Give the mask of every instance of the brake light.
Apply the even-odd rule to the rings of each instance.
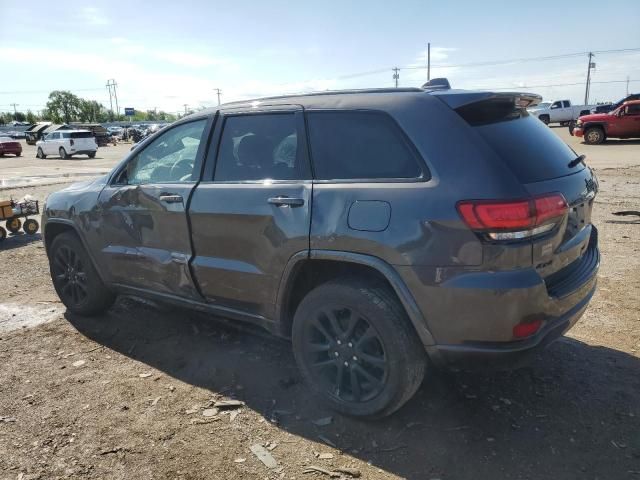
[[[513,327],[513,336],[516,338],[524,338],[530,336],[534,334],[539,330],[542,325],[542,320],[539,319],[532,322],[525,323],[521,323]]]
[[[462,201],[458,203],[457,208],[463,220],[472,230],[485,233],[494,240],[512,240],[530,237],[552,230],[560,219],[564,216],[568,209],[566,201],[562,194],[554,193],[526,200],[506,201],[481,200],[473,201]]]
[[[74,146],[74,140],[72,139],[70,139],[70,145],[73,146]]]

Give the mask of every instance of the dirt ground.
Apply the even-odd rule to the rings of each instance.
[[[563,338],[541,353],[528,368],[512,372],[479,373],[431,371],[417,395],[396,416],[372,423],[342,417],[324,408],[301,382],[288,343],[231,328],[200,314],[171,310],[124,298],[104,317],[88,319],[68,315],[53,291],[41,238],[18,235],[0,245],[0,479],[119,479],[142,478],[195,479],[311,479],[350,478],[357,473],[364,479],[640,479],[640,218],[612,216],[618,210],[640,210],[640,142],[614,142],[591,148],[566,135],[565,129],[553,129],[596,167],[601,189],[594,212],[594,222],[599,229],[602,258],[598,290],[583,319]],[[63,187],[59,184],[0,191],[0,198],[30,194],[42,200],[48,193]],[[277,462],[269,469],[250,449],[259,443]],[[245,402],[238,408],[216,408],[215,403],[226,398]],[[25,164],[30,176],[48,174],[42,163]],[[305,473],[311,465],[324,470]],[[0,162],[13,165],[14,159],[3,158]]]

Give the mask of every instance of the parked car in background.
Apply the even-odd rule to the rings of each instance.
[[[92,132],[85,130],[61,130],[50,133],[41,140],[36,143],[37,149],[37,157],[43,159],[50,155],[57,155],[63,159],[67,159],[74,155],[81,154],[86,154],[90,158],[94,158],[98,147]]]
[[[238,102],[191,114],[143,141],[109,175],[49,195],[43,215],[44,238],[53,284],[63,303],[74,314],[97,315],[109,308],[120,293],[142,296],[260,326],[274,334],[291,339],[297,364],[308,383],[332,408],[349,415],[373,418],[391,414],[414,396],[430,364],[492,365],[496,361],[509,369],[565,332],[580,319],[594,293],[599,260],[596,229],[590,220],[598,183],[592,171],[563,141],[523,108],[541,98],[528,94],[391,88],[375,90],[332,92]]]
[[[625,102],[615,110],[609,113],[591,114],[579,117],[571,134],[583,138],[586,144],[599,144],[604,142],[608,138],[618,138],[622,139],[633,138],[640,138],[640,100],[634,100]]]
[[[0,137],[0,156],[4,156],[6,154],[10,154],[14,155],[18,157],[22,155],[22,147],[20,142],[16,141],[12,138],[8,137]]]
[[[615,103],[611,103],[599,105],[592,109],[590,113],[607,113],[611,111],[615,110],[620,107],[624,103],[628,101],[640,100],[640,92],[635,94],[631,94]]]
[[[559,123],[563,125],[577,119],[581,115],[589,114],[592,106],[582,105],[572,105],[570,100],[556,100],[552,102],[546,102],[537,106],[527,109],[530,114],[536,117],[546,124]]]

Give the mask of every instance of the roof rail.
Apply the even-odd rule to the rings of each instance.
[[[447,78],[435,78],[430,80],[423,85],[422,84],[422,89],[431,91],[432,90],[448,90],[452,88]]]

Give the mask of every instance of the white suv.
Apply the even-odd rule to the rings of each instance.
[[[37,149],[37,157],[45,159],[48,155],[58,155],[63,159],[67,159],[76,154],[86,154],[90,159],[95,157],[98,146],[95,140],[93,133],[87,130],[63,130],[50,133],[41,140],[36,143]]]

